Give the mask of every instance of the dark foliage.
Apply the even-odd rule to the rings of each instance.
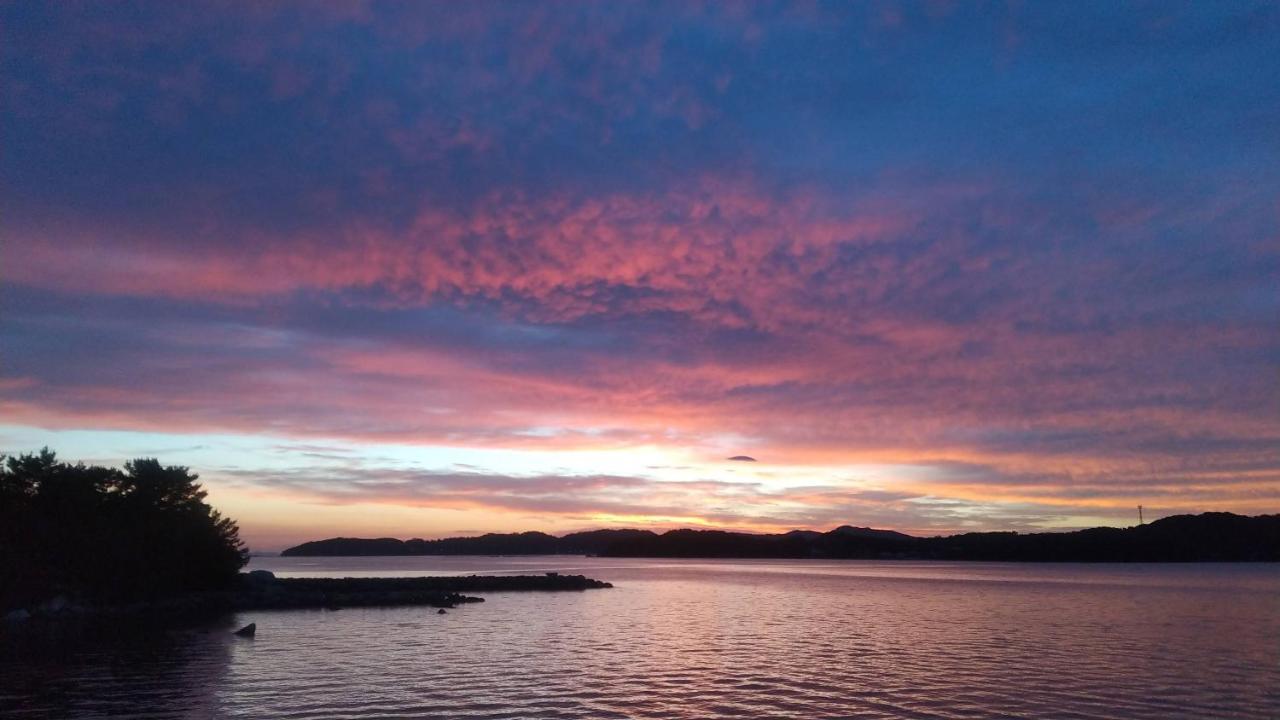
[[[207,505],[196,475],[184,467],[162,466],[156,459],[137,459],[118,469],[60,462],[47,448],[38,453],[6,457],[0,463],[0,607],[24,606],[59,595],[90,601],[126,601],[230,586],[247,560],[247,550],[239,538],[236,524]]]

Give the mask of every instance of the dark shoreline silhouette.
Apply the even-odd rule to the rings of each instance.
[[[116,468],[62,462],[48,447],[38,452],[0,457],[0,611],[52,605],[106,606],[149,601],[234,589],[249,555],[233,520],[222,515],[205,501],[207,494],[188,467],[163,465],[155,458],[138,458]]]
[[[682,529],[659,534],[645,530],[596,530],[557,537],[538,532],[484,535],[479,537],[420,540],[337,538],[308,542],[282,551],[283,556],[534,555],[575,554],[622,557],[882,559],[1053,562],[1205,562],[1280,561],[1280,515],[1247,516],[1216,512],[1197,515],[1179,515],[1128,528],[1102,527],[1075,531],[1038,533],[986,532],[922,538],[887,530],[844,526],[828,532],[797,530],[782,534],[758,534]]]
[[[654,536],[651,531],[626,529],[605,529],[570,534],[560,537],[534,531],[504,534],[488,534],[475,537],[451,538],[436,540],[380,538],[376,539],[338,538],[309,542],[283,550],[281,556],[387,556],[410,555],[597,555],[620,543]]]
[[[314,609],[337,610],[354,607],[420,606],[443,609],[465,604],[484,602],[483,598],[463,594],[475,592],[559,592],[611,588],[612,584],[577,575],[550,573],[539,575],[348,578],[276,578],[272,573],[260,570],[242,574],[234,586],[226,589],[192,592],[129,602],[84,603],[63,597],[11,612],[4,625],[34,621],[162,621],[203,618],[244,611]]]
[[[240,540],[236,523],[209,506],[197,476],[184,466],[164,466],[154,459],[142,458],[127,462],[122,469],[62,462],[47,447],[38,452],[0,458],[0,630],[29,621],[168,619],[247,610],[412,605],[446,608],[483,599],[461,594],[478,591],[567,591],[612,587],[606,583],[576,575],[439,577],[411,578],[276,579],[269,571],[239,572],[248,559],[248,549]],[[601,538],[619,539],[626,536],[606,533]]]

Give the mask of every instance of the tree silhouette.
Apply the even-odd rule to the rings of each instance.
[[[36,453],[5,457],[0,465],[0,605],[11,607],[39,601],[60,594],[92,601],[123,601],[230,586],[248,557],[234,521],[222,516],[205,502],[206,493],[186,466],[163,466],[154,458],[137,459],[126,463],[123,469],[62,463],[47,447]]]

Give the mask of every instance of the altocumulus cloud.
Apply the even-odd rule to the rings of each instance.
[[[314,478],[297,487],[341,502],[344,495],[522,506],[558,513],[688,510],[721,520],[827,521],[820,503],[913,527],[984,516],[992,523],[1124,513],[1136,497],[1160,497],[1168,509],[1274,510],[1280,478],[1274,279],[1280,272],[1276,127],[1280,122],[1280,11],[1271,3],[1216,5],[1189,15],[1154,7],[1017,8],[754,5],[284,4],[260,6],[9,4],[0,9],[0,126],[6,139],[0,213],[5,238],[0,413],[18,427],[138,430],[492,449],[585,450],[669,446],[714,459],[746,446],[777,469],[866,464],[923,469],[920,498],[817,494],[804,503],[756,488],[700,489],[618,478],[502,481],[498,476]]]

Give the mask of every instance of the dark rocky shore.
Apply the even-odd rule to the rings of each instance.
[[[461,595],[467,592],[554,591],[576,591],[613,587],[609,584],[580,575],[488,576],[380,578],[324,578],[256,579],[254,572],[245,576],[249,588],[234,594],[233,601],[235,610],[286,609],[290,608],[419,605],[443,608],[450,608],[462,603],[482,602],[483,598]]]
[[[335,610],[351,607],[421,606],[435,608],[453,608],[461,604],[483,602],[483,598],[462,594],[471,592],[576,591],[613,587],[608,583],[577,575],[549,573],[543,575],[375,578],[277,578],[266,570],[241,574],[238,586],[234,589],[189,594],[121,604],[81,604],[61,596],[34,607],[11,611],[4,618],[6,624],[45,620],[140,618],[163,619],[209,616],[231,612],[257,610],[322,609]]]

